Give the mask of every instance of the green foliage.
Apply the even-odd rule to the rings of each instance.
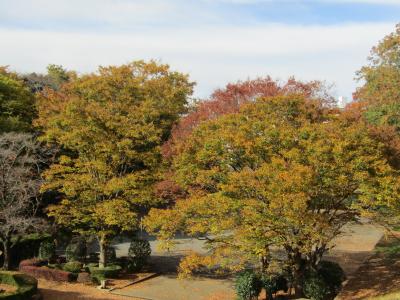
[[[83,266],[84,265],[80,262],[76,261],[70,261],[66,263],[65,263],[63,267],[63,270],[69,272],[75,273],[79,273],[81,270]]]
[[[115,265],[107,265],[109,266],[103,268],[92,266],[89,267],[89,271],[93,280],[98,283],[102,280],[109,278],[116,278],[119,274],[122,269],[121,266]]]
[[[317,274],[314,274],[314,273],[307,276],[304,281],[303,286],[304,295],[308,298],[312,300],[324,300],[328,296],[330,291],[329,291],[327,284],[323,278]]]
[[[135,239],[131,241],[128,254],[129,258],[128,263],[128,270],[133,272],[137,272],[141,270],[146,263],[151,254],[151,249],[150,244],[147,240]]]
[[[18,273],[16,272],[12,272],[0,271],[0,283],[5,283],[17,287],[16,292],[12,293],[0,294],[0,299],[5,300],[25,300],[29,299],[37,293],[37,280],[34,278],[25,274]]]
[[[272,300],[272,296],[270,296],[278,291],[282,290],[286,292],[288,289],[288,284],[287,280],[283,275],[269,274],[262,274],[260,278],[262,286],[267,292]]]
[[[87,247],[86,248],[86,243],[84,239],[78,238],[80,239],[71,242],[67,247],[65,251],[66,258],[68,262],[73,261],[84,261],[86,257]]]
[[[235,289],[239,300],[249,300],[258,299],[258,295],[260,294],[262,287],[262,283],[258,275],[252,271],[245,271],[237,275],[235,282]]]
[[[14,74],[8,73],[0,68],[0,133],[14,131],[31,131],[32,127],[32,121],[36,114],[35,104],[35,100],[33,95],[20,79]]]
[[[55,256],[56,252],[56,246],[54,241],[52,240],[44,240],[46,241],[42,241],[39,248],[39,257],[40,259],[49,260],[53,258]]]
[[[324,281],[329,290],[330,295],[335,295],[339,293],[340,289],[341,289],[342,283],[346,278],[345,274],[343,270],[338,263],[333,262],[329,261],[321,261],[318,266],[318,273]]]

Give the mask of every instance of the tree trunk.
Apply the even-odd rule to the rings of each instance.
[[[10,243],[9,238],[7,238],[2,242],[3,246],[3,259],[4,257],[3,268],[5,270],[10,270]]]
[[[100,251],[99,260],[99,267],[102,268],[106,267],[107,262],[106,251],[106,239],[104,235],[102,235],[99,240]]]
[[[296,251],[296,252],[292,254],[290,258],[293,269],[293,286],[295,290],[295,296],[296,298],[300,298],[304,296],[303,291],[303,287],[304,267],[304,263],[302,259],[301,254]]]

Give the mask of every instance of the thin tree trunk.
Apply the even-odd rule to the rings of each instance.
[[[102,235],[99,240],[100,251],[99,260],[99,267],[102,268],[106,267],[107,262],[106,253],[106,240],[104,235]]]
[[[8,270],[10,270],[10,242],[8,238],[6,238],[3,242],[3,256],[4,260],[3,265],[3,269]]]

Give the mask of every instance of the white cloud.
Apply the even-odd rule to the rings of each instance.
[[[302,79],[320,79],[336,83],[338,93],[349,97],[354,88],[354,72],[365,63],[370,49],[379,40],[394,29],[395,23],[354,23],[341,25],[319,26],[307,26],[268,24],[243,27],[223,26],[213,27],[207,26],[183,29],[173,28],[138,30],[126,34],[69,32],[11,29],[0,29],[0,40],[5,41],[0,48],[0,65],[10,65],[12,69],[25,72],[42,71],[48,63],[61,64],[68,68],[83,72],[94,71],[98,65],[119,64],[138,59],[159,59],[176,69],[190,73],[192,79],[198,82],[197,95],[206,97],[215,87],[220,87],[231,81],[270,74],[274,77],[285,78],[293,74]]]

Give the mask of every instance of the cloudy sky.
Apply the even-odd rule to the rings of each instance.
[[[175,69],[190,74],[192,80],[197,82],[196,97],[206,97],[216,88],[224,86],[228,82],[268,75],[281,80],[293,75],[302,80],[320,79],[336,85],[334,91],[337,96],[350,97],[357,84],[354,80],[355,72],[364,64],[371,48],[384,36],[394,30],[395,24],[400,21],[400,0],[0,0],[0,65],[9,65],[11,69],[22,72],[42,72],[49,63],[61,64],[66,68],[86,72],[94,71],[99,65],[120,64],[139,59],[156,59],[169,64]]]

